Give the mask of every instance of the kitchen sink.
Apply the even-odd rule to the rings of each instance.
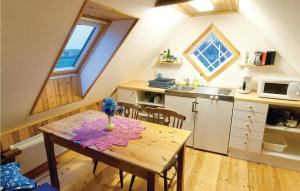
[[[174,86],[176,87],[172,87],[168,90],[179,91],[191,91],[195,89],[194,87],[188,86]]]

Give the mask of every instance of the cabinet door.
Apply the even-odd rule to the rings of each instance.
[[[137,103],[137,94],[135,90],[131,90],[127,89],[118,88],[117,97],[118,97],[118,101],[120,102],[124,102],[134,104],[136,105]]]
[[[220,153],[227,154],[227,152],[229,141],[231,121],[232,116],[233,102],[220,101],[200,98],[196,101],[198,102],[197,107],[198,112],[196,116],[195,130],[194,141],[194,147],[201,149]]]
[[[165,108],[168,109],[175,111],[181,114],[186,116],[186,120],[184,121],[182,129],[191,131],[192,133],[192,134],[189,138],[186,143],[187,146],[193,146],[193,141],[194,121],[194,114],[192,111],[192,102],[196,101],[195,100],[195,98],[191,98],[175,96],[166,95],[165,98]]]

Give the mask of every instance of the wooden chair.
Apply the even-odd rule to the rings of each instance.
[[[22,151],[18,149],[15,149],[3,151],[2,144],[0,141],[0,146],[1,160],[1,164],[5,164],[11,162],[15,162],[15,157],[20,154],[22,153]]]
[[[161,124],[175,128],[177,128],[181,129],[183,125],[183,121],[186,120],[186,117],[174,111],[162,108],[156,108],[146,107],[143,109],[147,114],[149,119],[151,119],[153,123]],[[177,155],[176,155],[168,167],[164,170],[163,174],[159,175],[164,179],[164,191],[168,190],[177,174]],[[168,178],[168,171],[173,167],[174,167],[176,171],[176,173],[170,178]],[[131,191],[134,183],[135,177],[135,175],[132,175],[131,182],[130,181],[129,191]],[[168,180],[170,181],[168,185]]]
[[[118,106],[123,107],[124,109],[124,111],[122,115],[125,117],[131,118],[133,119],[137,119],[139,115],[140,109],[140,107],[130,103],[120,102],[118,102]],[[121,188],[123,188],[123,171],[121,170],[119,170],[119,172]],[[94,162],[93,173],[95,173],[98,163],[97,159],[96,161],[95,159]]]

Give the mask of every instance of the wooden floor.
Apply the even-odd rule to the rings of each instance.
[[[247,190],[270,191],[300,191],[300,172],[245,161],[216,154],[195,150],[188,148],[186,151],[185,176],[185,191],[212,191],[219,190],[238,191]],[[91,159],[71,151],[70,150],[57,159],[59,176],[60,180],[61,190],[72,191],[82,190],[87,191],[91,190],[104,191],[128,190],[131,175],[126,173],[124,178],[124,189],[120,189],[118,170],[104,164],[99,164],[95,176],[92,172],[92,161]],[[134,185],[133,190],[146,190],[146,182],[138,177]],[[40,183],[50,182],[48,172],[46,172],[35,179]],[[159,185],[162,190],[162,179],[160,178]],[[176,184],[173,184],[171,190],[176,190]]]

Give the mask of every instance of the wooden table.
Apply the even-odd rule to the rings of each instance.
[[[191,134],[191,132],[156,124],[141,121],[141,125],[146,128],[142,133],[143,138],[141,139],[130,140],[127,147],[113,146],[111,148],[104,151],[98,151],[94,146],[85,148],[70,140],[75,134],[72,130],[79,127],[83,121],[91,121],[102,116],[105,117],[103,113],[96,111],[90,110],[49,124],[39,128],[43,133],[48,162],[51,184],[59,189],[59,181],[57,171],[54,149],[54,143],[75,151],[84,155],[135,175],[147,180],[147,190],[151,191],[155,190],[155,176],[162,173],[171,161],[174,156],[178,154],[177,190],[180,191],[184,189],[184,176],[183,172],[184,168],[184,162],[185,142]]]

